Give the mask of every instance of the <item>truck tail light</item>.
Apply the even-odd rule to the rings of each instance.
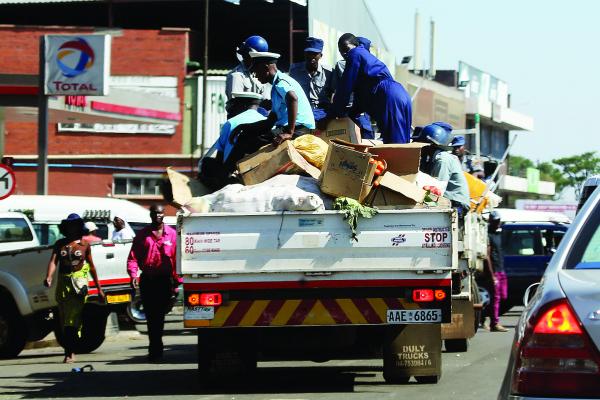
[[[204,293],[200,295],[200,304],[206,306],[212,306],[221,305],[222,299],[221,294],[219,293]]]
[[[188,296],[188,303],[193,306],[201,305],[200,304],[200,295],[197,293],[195,293]]]
[[[435,290],[435,300],[444,300],[446,298],[446,294],[444,290]]]
[[[432,289],[418,289],[413,291],[413,300],[417,302],[424,301],[433,301],[434,299],[434,293]]]
[[[530,319],[522,339],[517,348],[515,371],[513,375],[513,394],[536,397],[556,397],[576,393],[581,397],[597,396],[597,384],[600,380],[598,351],[588,337],[586,333],[566,299],[561,299],[550,303]]]

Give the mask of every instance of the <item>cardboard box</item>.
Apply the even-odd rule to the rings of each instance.
[[[252,185],[261,183],[278,174],[297,174],[311,176],[318,179],[321,171],[317,168],[307,162],[298,151],[294,148],[289,140],[285,140],[279,147],[275,148],[271,145],[266,146],[254,153],[244,158],[237,163],[237,167],[240,175],[245,185]]]
[[[354,124],[354,122],[348,117],[342,118],[331,120],[329,123],[326,131],[312,130],[312,134],[327,142],[336,139],[342,140],[349,143],[360,144],[361,142],[360,128]]]
[[[180,208],[192,198],[212,193],[213,191],[200,182],[174,170],[170,166],[167,170],[168,181],[167,185],[162,187],[163,196],[168,203],[176,208]]]
[[[421,203],[425,200],[426,191],[416,186],[411,182],[390,172],[386,172],[379,181],[379,184],[371,202],[371,206],[414,206]]]
[[[366,152],[369,146],[356,145],[337,140],[334,140],[329,142],[329,148],[319,180],[318,185],[323,192],[337,197],[347,197],[352,198],[361,202],[367,197],[372,187],[371,183],[373,179],[376,165],[368,161],[373,157],[370,153]]]
[[[415,181],[416,176],[419,171],[421,156],[421,152],[422,148],[429,145],[425,143],[410,143],[406,144],[387,144],[370,147],[369,152],[377,156],[376,160],[385,160],[387,164],[387,171],[392,173],[412,183]]]

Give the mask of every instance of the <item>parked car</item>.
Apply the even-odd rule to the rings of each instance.
[[[526,299],[527,304],[517,326],[506,372],[498,399],[567,398],[572,399],[599,398],[598,385],[600,381],[600,253],[600,191],[596,191],[588,200],[567,232],[547,268],[539,286],[531,299]]]
[[[562,214],[537,211],[503,210],[499,209],[502,219],[502,242],[504,253],[504,266],[507,277],[508,285],[507,299],[501,303],[500,313],[502,314],[508,311],[513,307],[522,304],[523,296],[527,288],[532,284],[540,281],[550,260],[569,227],[570,219]],[[485,291],[486,282],[480,277],[477,282],[481,290]]]
[[[585,182],[582,187],[581,194],[577,209],[578,214],[585,203],[591,196],[596,188],[600,183],[600,175],[596,175],[588,178]]]

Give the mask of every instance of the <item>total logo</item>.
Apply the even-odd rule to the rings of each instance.
[[[57,64],[65,77],[71,78],[82,74],[88,71],[94,63],[94,52],[86,40],[82,38],[77,38],[62,44],[59,48],[57,58]]]
[[[399,246],[399,244],[406,242],[407,238],[406,240],[405,234],[399,234],[398,236],[391,239],[392,245],[393,246]]]

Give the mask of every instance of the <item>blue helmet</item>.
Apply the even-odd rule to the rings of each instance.
[[[268,45],[267,41],[263,38],[259,36],[250,36],[239,48],[237,53],[243,53],[255,51],[258,52],[268,52]]]
[[[419,130],[415,129],[415,134],[412,138],[414,141],[419,142],[430,143],[438,147],[446,150],[450,150],[451,148],[450,144],[453,138],[451,132],[452,128],[448,125],[444,123],[436,123],[427,126]]]

